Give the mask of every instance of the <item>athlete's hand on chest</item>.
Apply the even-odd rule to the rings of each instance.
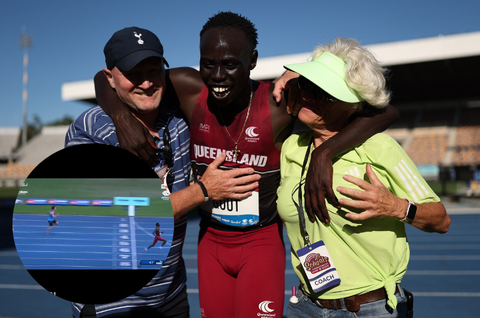
[[[254,168],[241,168],[229,170],[220,170],[219,167],[225,161],[226,155],[225,153],[221,153],[207,168],[201,179],[207,190],[210,199],[213,200],[234,199],[239,200],[251,196],[252,192],[253,191],[258,188],[259,184],[260,175],[254,173]]]

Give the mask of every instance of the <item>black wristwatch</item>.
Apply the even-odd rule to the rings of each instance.
[[[410,201],[411,200],[405,199],[407,200],[409,204],[408,203],[407,211],[405,216],[401,221],[405,223],[411,224],[415,217],[417,209],[417,207],[414,202]]]

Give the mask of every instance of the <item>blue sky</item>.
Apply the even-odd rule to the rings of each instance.
[[[171,67],[198,65],[199,55],[199,32],[209,17],[220,11],[230,10],[244,15],[256,25],[259,35],[259,44],[257,48],[261,57],[310,52],[316,45],[329,43],[337,36],[356,38],[363,44],[371,44],[480,31],[480,1],[469,0],[447,1],[443,0],[413,1],[366,0],[360,1],[304,1],[264,0],[218,1],[214,0],[192,1],[137,1],[109,0],[55,1],[20,0],[16,1],[4,1],[0,8],[0,66],[0,127],[13,127],[22,125],[23,52],[19,45],[19,39],[23,28],[32,37],[33,47],[29,50],[28,81],[28,122],[37,114],[45,125],[68,114],[75,118],[90,106],[80,102],[62,102],[61,97],[61,83],[91,79],[95,73],[104,67],[103,45],[115,31],[128,26],[137,26],[149,29],[158,35],[164,45],[166,57]]]

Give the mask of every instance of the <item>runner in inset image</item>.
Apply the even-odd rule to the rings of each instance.
[[[160,246],[160,250],[167,242],[168,241],[159,235],[164,232],[162,231],[160,231],[160,224],[158,223],[156,223],[156,227],[154,231],[151,233],[155,236],[154,241],[149,247],[145,248],[145,252],[146,251],[152,247],[155,246],[158,241],[162,241],[163,242],[161,248]]]
[[[49,213],[48,222],[49,226],[46,230],[47,234],[53,227],[54,226],[59,224],[56,218],[59,214],[56,213],[56,206],[52,206],[50,211]]]

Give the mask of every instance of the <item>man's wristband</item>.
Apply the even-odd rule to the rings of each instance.
[[[408,201],[408,205],[405,217],[401,220],[399,221],[406,223],[411,224],[415,217],[417,209],[417,207],[414,202],[410,201],[411,200],[405,199]]]
[[[203,192],[205,198],[205,202],[207,202],[209,199],[208,193],[206,188],[202,182],[201,181],[197,181],[197,182],[200,186]]]

